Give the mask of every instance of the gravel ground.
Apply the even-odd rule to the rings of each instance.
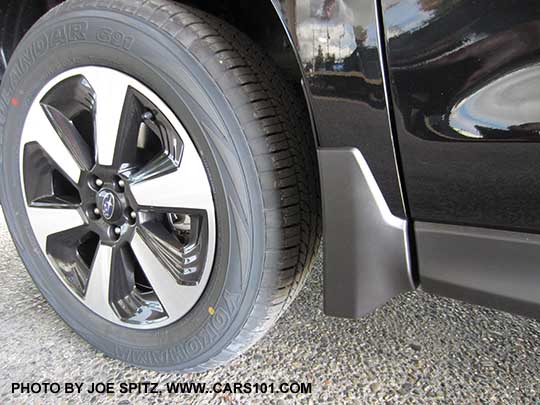
[[[206,373],[180,376],[136,369],[99,354],[70,330],[49,307],[31,281],[17,255],[2,217],[0,225],[0,321],[4,326],[0,332],[3,351],[0,367],[0,403],[151,403],[221,403],[225,404],[290,403],[474,403],[540,403],[540,343],[540,323],[504,313],[463,304],[453,300],[437,298],[422,292],[404,295],[362,320],[351,321],[325,317],[321,311],[321,264],[320,260],[305,289],[276,327],[255,347],[228,366]],[[207,394],[186,396],[101,395],[44,394],[28,396],[11,394],[11,382],[58,382],[75,381],[92,382],[153,381],[162,384],[172,381],[223,382],[284,382],[297,381],[313,383],[313,392],[308,395],[243,395]]]

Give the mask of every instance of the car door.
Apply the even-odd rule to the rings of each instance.
[[[387,49],[387,57],[404,182],[411,215],[414,220],[526,231],[540,231],[540,64],[540,4],[534,0],[382,0],[382,9]]]

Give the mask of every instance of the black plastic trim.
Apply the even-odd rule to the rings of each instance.
[[[327,315],[354,318],[360,317],[379,307],[398,294],[415,289],[411,270],[407,226],[407,221],[392,214],[365,160],[359,150],[354,148],[318,148],[323,194],[324,254],[324,310]]]
[[[501,230],[462,226],[418,222],[414,224],[417,245],[420,280],[423,290],[440,295],[540,319],[540,295],[537,290],[540,283],[540,235]]]

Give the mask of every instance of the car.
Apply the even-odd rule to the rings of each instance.
[[[1,2],[0,79],[1,202],[6,221],[21,258],[37,287],[57,313],[77,333],[104,354],[142,368],[195,373],[228,363],[256,343],[282,315],[303,286],[324,239],[324,312],[330,316],[360,318],[398,295],[416,289],[537,318],[539,313],[540,255],[540,67],[540,10],[535,1],[395,0],[223,0],[8,0]]]

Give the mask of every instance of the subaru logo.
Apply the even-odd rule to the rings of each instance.
[[[110,220],[112,217],[114,213],[115,209],[115,199],[112,193],[107,191],[103,197],[102,204],[102,210],[103,216],[106,220]]]

